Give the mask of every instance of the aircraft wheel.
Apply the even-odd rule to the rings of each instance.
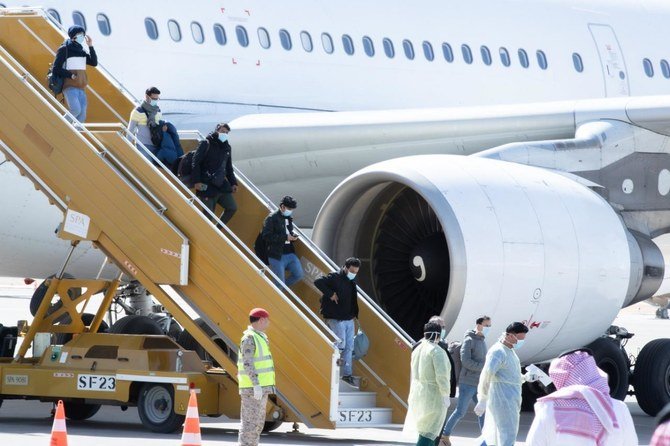
[[[172,387],[164,384],[145,383],[140,390],[138,402],[138,411],[141,422],[148,429],[154,432],[161,433],[171,433],[176,431],[184,424],[185,416],[174,413],[174,392]]]
[[[146,316],[134,315],[129,315],[120,319],[113,325],[109,331],[110,333],[119,334],[135,334],[158,335],[163,335],[164,333],[158,323],[152,319]]]
[[[100,409],[102,405],[96,404],[87,404],[79,402],[67,402],[64,406],[65,415],[68,419],[73,420],[85,420],[90,418],[96,414]]]
[[[597,366],[607,374],[611,397],[623,401],[627,394],[629,386],[630,365],[627,356],[614,339],[606,337],[600,337],[587,346],[593,353]]]
[[[57,333],[56,336],[55,341],[57,345],[63,345],[70,341],[74,336],[70,333]],[[80,316],[84,325],[89,326],[92,322],[95,317],[95,314],[84,313]],[[107,323],[103,320],[100,325],[97,333],[109,333],[109,327]]]
[[[34,317],[38,309],[45,296],[48,286],[45,280],[36,288],[31,298],[30,305],[30,313]],[[68,294],[71,299],[74,299],[81,296],[81,288],[72,288],[68,290]],[[62,306],[61,302],[53,303],[46,315],[50,314]],[[66,273],[62,275],[64,279],[75,279],[72,275]],[[54,278],[56,275],[51,275],[46,279]]]
[[[670,339],[655,339],[644,346],[638,355],[634,370],[633,381],[634,388],[638,403],[644,412],[651,416],[656,416],[661,409],[670,402]]]

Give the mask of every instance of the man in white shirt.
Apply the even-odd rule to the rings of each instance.
[[[610,397],[607,375],[598,368],[592,355],[587,350],[579,350],[563,355],[552,362],[549,372],[557,391],[539,400],[535,405],[535,417],[527,437],[526,444],[530,446],[564,445],[579,446],[624,446],[637,445],[638,441],[631,415],[627,407],[623,402]]]

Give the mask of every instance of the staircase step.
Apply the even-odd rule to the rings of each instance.
[[[349,427],[369,427],[392,424],[392,409],[388,408],[383,408],[369,407],[371,408],[343,409],[338,411],[338,420],[336,423],[336,428]]]
[[[354,385],[352,385],[342,380],[340,380],[339,385],[339,391],[341,392],[345,392],[358,391],[360,386],[360,382],[361,378],[357,376],[353,376],[354,381]]]
[[[371,392],[356,391],[352,392],[340,392],[339,395],[339,404],[338,402],[339,409],[353,409],[360,408],[375,407],[376,403],[376,393]]]

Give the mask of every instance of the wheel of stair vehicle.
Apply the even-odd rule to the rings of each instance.
[[[628,358],[625,353],[614,339],[607,337],[600,337],[586,347],[592,351],[597,366],[607,374],[611,397],[623,401],[627,394],[629,386],[630,364]]]
[[[273,431],[277,429],[282,425],[284,421],[282,420],[276,420],[272,421],[267,421],[264,423],[263,432],[269,432]]]
[[[70,341],[74,336],[70,333],[57,333],[55,339],[56,345],[63,345]],[[82,321],[85,326],[90,326],[96,315],[88,313],[83,313],[81,316]],[[98,328],[97,333],[109,333],[109,327],[107,323],[103,320]]]
[[[85,420],[90,418],[96,414],[102,406],[98,404],[87,404],[82,402],[70,401],[64,404],[65,415],[68,419],[73,420]]]
[[[643,411],[651,416],[656,416],[661,409],[670,402],[670,339],[655,339],[644,346],[637,357],[634,370],[633,381],[633,385],[638,404]]]
[[[174,413],[174,391],[172,386],[164,384],[149,383],[145,383],[140,390],[137,407],[140,419],[143,425],[148,429],[154,432],[161,433],[170,433],[174,432],[180,428],[184,422],[185,416]]]
[[[120,319],[110,328],[109,332],[115,334],[134,334],[157,335],[162,335],[164,332],[156,321],[146,316],[134,315],[129,315]]]
[[[30,311],[32,316],[36,316],[35,315],[46,294],[48,287],[47,280],[56,277],[56,274],[50,276],[36,288],[31,298],[30,305]],[[80,296],[81,296],[81,288],[70,288],[67,293],[72,300]],[[61,307],[62,305],[60,301],[51,305],[50,309],[48,310],[47,315]],[[66,273],[62,275],[64,279],[75,279],[72,275]]]
[[[183,330],[179,336],[177,341],[184,349],[195,351],[202,360],[211,362],[214,367],[220,367],[220,364],[208,353],[204,349],[193,337],[187,330]],[[201,319],[201,318],[197,318],[194,322],[205,331],[208,336],[213,339],[216,344],[230,357],[233,362],[237,363],[237,352],[232,351],[222,339],[216,335],[212,329]]]

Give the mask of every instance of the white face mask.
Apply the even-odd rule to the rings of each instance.
[[[221,142],[226,142],[228,139],[228,135],[225,133],[220,133],[219,132],[218,137]]]
[[[76,42],[82,45],[85,43],[85,38],[84,34],[80,34],[75,37]]]
[[[281,212],[284,217],[289,217],[291,216],[293,211],[291,210],[285,210]]]
[[[356,273],[348,272],[347,273],[347,278],[350,280],[354,280],[356,276]]]
[[[482,334],[485,336],[487,336],[490,331],[491,327],[489,326],[484,326],[482,329]]]

